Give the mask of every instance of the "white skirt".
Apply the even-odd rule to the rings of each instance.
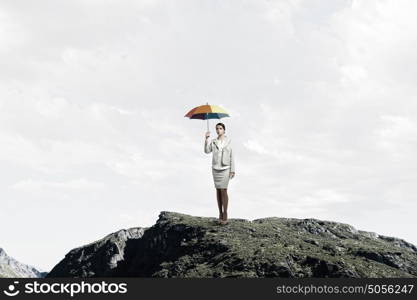
[[[212,172],[215,188],[227,189],[230,177],[230,168],[229,168],[222,170],[217,170],[212,168]]]

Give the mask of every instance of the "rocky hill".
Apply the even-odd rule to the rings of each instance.
[[[0,278],[8,277],[9,278],[14,278],[18,277],[25,278],[36,278],[43,277],[47,274],[44,272],[42,272],[33,267],[19,262],[13,258],[7,255],[5,251],[0,247]]]
[[[56,265],[46,277],[211,277],[361,277],[372,278],[395,277],[417,277],[417,247],[401,239],[356,229],[348,224],[312,219],[303,219],[271,217],[253,220],[237,219],[229,219],[228,225],[218,225],[215,218],[193,216],[172,212],[162,211],[155,225],[148,228],[131,228],[113,233],[100,240],[72,250]]]
[[[124,229],[108,235],[100,240],[91,243],[71,250],[60,263],[53,268],[46,277],[95,277],[99,276],[104,277],[110,277],[115,275],[115,270],[117,270],[120,263],[126,259],[127,255],[125,251],[126,245],[130,244],[135,240],[140,239],[143,235],[146,228],[133,228],[125,230]]]

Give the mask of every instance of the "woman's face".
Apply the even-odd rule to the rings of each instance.
[[[221,125],[217,125],[216,128],[216,132],[219,136],[224,134],[224,130],[222,126]]]

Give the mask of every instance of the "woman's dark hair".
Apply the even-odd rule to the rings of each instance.
[[[225,127],[226,126],[222,123],[217,123],[216,125],[216,129],[218,124],[219,125],[222,126],[224,130],[226,130]]]

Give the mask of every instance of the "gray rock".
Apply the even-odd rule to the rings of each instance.
[[[19,262],[13,258],[7,255],[5,251],[0,247],[0,277],[6,278],[39,278],[44,277],[47,273],[39,270],[32,266]]]
[[[198,217],[174,212],[162,211],[155,225],[145,229],[136,229],[135,234],[120,231],[94,243],[73,249],[46,277],[186,277],[192,278],[213,277],[351,277],[362,278],[417,277],[417,247],[400,239],[378,235],[374,233],[358,230],[347,224],[321,220],[270,217],[251,221],[240,219],[229,219],[228,225],[219,225],[216,218]]]
[[[128,229],[123,229],[110,234],[99,240],[77,248],[72,249],[49,273],[46,277],[94,277],[101,276],[108,277],[112,276],[120,261],[124,260],[126,243],[127,241],[141,238],[146,228],[132,228]]]

